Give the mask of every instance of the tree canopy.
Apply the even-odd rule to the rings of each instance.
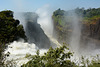
[[[33,59],[31,60],[27,63],[22,65],[21,67],[76,67],[75,63],[70,61],[70,56],[71,58],[72,54],[69,50],[67,53],[64,51],[69,49],[65,46],[61,46],[63,47],[53,49],[52,47],[47,51],[48,52],[43,54],[45,55],[41,56],[39,55],[39,51],[37,51],[37,55],[31,56],[27,56],[29,55],[25,56],[28,58],[30,57]]]
[[[1,11],[0,14],[0,43],[2,44],[6,43],[4,44],[11,42],[15,40],[19,40],[17,39],[21,38],[25,39],[26,38],[24,30],[22,25],[19,25],[20,21],[19,20],[15,20],[13,17],[13,12],[9,10],[5,11]]]
[[[17,39],[22,38],[26,40],[27,40],[25,34],[24,30],[22,25],[19,25],[20,21],[19,20],[15,20],[13,17],[13,12],[9,10],[5,10],[7,11],[1,11],[0,14],[0,63],[1,63],[1,59],[2,53],[5,48],[7,45],[6,44],[14,41],[15,40],[19,40]],[[0,64],[0,65],[1,65],[2,64]]]

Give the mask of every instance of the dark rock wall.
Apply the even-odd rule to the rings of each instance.
[[[38,46],[40,48],[48,48],[52,45],[50,45],[50,40],[49,39],[44,32],[41,27],[37,22],[37,18],[38,18],[36,14],[32,13],[26,13],[25,16],[26,21],[26,25],[25,29],[26,35],[28,39],[29,43],[35,43],[37,47]]]
[[[82,34],[86,36],[88,36],[92,38],[100,40],[100,19],[97,20],[99,21],[97,21],[93,24],[83,24],[82,30]]]

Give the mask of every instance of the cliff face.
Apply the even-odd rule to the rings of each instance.
[[[98,19],[98,20],[94,22],[91,24],[86,23],[84,22],[80,25],[82,25],[81,34],[81,36],[82,40],[86,42],[86,40],[89,41],[93,42],[91,41],[97,40],[96,43],[100,44],[99,43],[100,37],[100,19]],[[68,43],[69,42],[72,31],[70,27],[70,29],[66,29],[64,28],[63,30],[63,27],[58,28],[60,27],[55,23],[57,22],[54,22],[54,27],[55,27],[58,38],[59,42],[64,42]],[[81,23],[81,22],[80,21],[80,23]],[[85,24],[84,25],[84,23],[85,23]],[[94,39],[95,40],[93,40],[93,39]],[[97,42],[97,41],[98,41],[99,42]]]
[[[54,30],[55,28],[54,33],[55,33],[54,36],[56,33],[57,38],[60,43],[66,42],[67,44],[69,41],[70,32],[69,28],[70,30],[70,25],[68,21],[67,23],[64,15],[65,11],[60,9],[59,9],[54,12],[52,17],[54,25]]]
[[[81,38],[85,40],[86,39],[90,40],[89,39],[92,41],[93,39],[98,40],[100,40],[100,8],[94,9],[87,9],[87,10],[76,8],[78,9],[73,10],[75,11],[71,10],[72,11],[66,11],[59,9],[54,12],[52,18],[53,18],[54,26],[56,30],[56,33],[58,37],[59,42],[64,42],[68,43],[70,41],[70,37],[72,33],[73,29],[72,31],[72,23],[74,23],[72,16],[73,15],[69,12],[74,12],[76,16],[77,15],[79,18],[78,19],[81,25],[82,25],[81,28],[82,26],[81,33]]]
[[[33,13],[29,12],[31,13],[26,13],[24,14],[26,22],[25,32],[28,39],[28,42],[31,43],[35,43],[37,47],[38,46],[40,48],[49,48],[50,46],[50,40],[49,39],[44,32],[40,26],[37,22],[38,15],[34,13]]]
[[[82,31],[82,35],[88,36],[92,38],[100,40],[100,19],[98,19],[98,20],[91,24],[83,24]]]
[[[64,43],[66,42],[68,45],[69,41],[70,33],[71,33],[68,29],[63,27],[58,24],[58,22],[56,22],[53,18],[54,27],[55,31],[54,29],[54,36],[55,38],[55,33],[57,37],[56,37],[59,42],[61,43],[65,42]]]
[[[76,11],[75,9],[75,13],[78,17],[81,16],[82,18],[83,19],[78,18],[80,24],[82,28],[81,29],[81,33],[80,37],[81,35],[80,43],[83,45],[79,45],[83,47],[85,45],[91,45],[88,43],[94,44],[98,46],[100,43],[100,13],[97,12],[99,12],[98,9],[93,10],[95,9],[88,10],[90,9],[85,10],[83,9],[77,9]],[[73,23],[75,22],[71,20],[73,20],[72,15],[71,13],[70,15],[70,11],[68,12],[69,11],[65,11],[60,9],[56,10],[53,14],[52,19],[53,17],[54,26],[56,31],[53,31],[57,33],[56,34],[58,38],[57,38],[60,43],[63,43],[64,42],[68,44],[70,43],[70,40],[73,29],[72,28],[72,23]],[[92,12],[94,13],[91,13]]]

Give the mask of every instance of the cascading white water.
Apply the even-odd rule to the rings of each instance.
[[[71,15],[72,20],[71,18],[72,22],[71,21],[72,28],[72,33],[70,39],[70,46],[71,50],[75,52],[75,55],[76,53],[78,57],[79,56],[83,55],[81,56],[85,55],[89,55],[89,54],[93,55],[93,53],[96,55],[96,53],[93,52],[97,51],[97,49],[94,48],[96,48],[96,44],[95,39],[94,39],[87,37],[84,39],[88,38],[89,41],[87,41],[86,45],[83,39],[82,41],[82,36],[84,37],[86,36],[82,35],[82,32],[81,34],[82,30],[81,27],[82,29],[82,25],[81,21],[78,21],[82,19],[82,17],[77,15],[74,11],[71,12],[69,12]],[[85,48],[84,49],[84,47],[85,47]],[[99,51],[100,50],[98,50],[98,51]]]
[[[54,42],[52,43],[51,44],[53,48],[56,44],[58,48],[60,46],[62,45],[57,41],[58,40],[53,37],[53,33],[54,27],[52,17],[52,13],[51,9],[49,5],[45,5],[44,7],[38,9],[36,12],[39,16],[38,21],[37,21],[39,25],[40,23],[41,27],[45,33],[49,38],[51,41],[52,42]],[[54,43],[55,45],[52,44]]]
[[[13,65],[15,62],[15,66],[18,67],[19,67],[23,64],[27,63],[30,59],[25,58],[26,54],[36,55],[36,50],[37,52],[38,48],[33,42],[33,44],[25,43],[24,41],[20,41],[20,42],[15,41],[9,45],[8,44],[8,48],[5,50],[4,54],[7,55],[9,52],[9,56],[7,57],[6,58],[5,63],[9,65],[12,64],[8,62],[10,62],[11,60],[12,63]],[[43,55],[46,51],[47,53],[47,49],[40,49],[40,55]]]
[[[36,21],[42,26],[40,27],[44,30],[45,34],[49,35],[53,35],[53,27],[52,14],[51,10],[49,6],[50,5],[47,5],[43,6],[43,7],[38,9],[36,12],[39,16],[38,20]]]
[[[11,54],[7,57],[6,58],[5,62],[8,61],[12,61],[12,60],[16,63],[16,67],[19,67],[23,64],[28,62],[30,60],[26,58],[25,59],[26,54],[28,54],[35,55],[38,48],[34,43],[31,44],[27,43],[23,42],[25,41],[18,41],[20,42],[15,41],[9,45],[8,46],[8,47],[5,51],[4,53],[6,54],[9,53]],[[79,19],[80,19],[73,11],[72,16],[72,23],[73,21],[72,26],[72,33],[70,41],[70,48],[74,53],[75,51],[76,56],[72,57],[75,59],[79,59],[79,54],[82,54],[83,56],[84,52],[86,52],[93,56],[93,55],[97,55],[95,54],[100,53],[100,50],[91,50],[93,51],[89,50],[90,51],[86,50],[81,51],[79,50],[83,47],[80,47],[80,43],[81,45],[80,41],[81,37],[80,38],[81,34],[81,27],[79,23]],[[62,46],[61,45],[53,36],[52,38],[53,32],[53,26],[52,17],[52,13],[50,8],[49,5],[47,5],[37,10],[36,12],[39,16],[38,21],[38,25],[39,23],[41,27],[45,33],[49,38],[52,42],[58,46]],[[20,14],[21,15],[17,14],[13,14],[15,15],[14,17],[20,20],[22,25],[24,26],[24,30],[25,29],[26,23],[25,18]],[[43,55],[43,53],[47,51],[47,49],[40,49],[40,54]],[[90,46],[86,46],[89,47],[86,49],[91,49],[91,48]],[[93,46],[94,48],[94,44],[92,44]],[[91,44],[90,42],[89,45]],[[51,45],[54,46],[56,45]]]
[[[74,52],[79,52],[80,40],[81,31],[81,27],[79,23],[79,19],[76,13],[73,11],[72,13],[71,11],[72,17],[72,34],[70,40],[70,44],[71,50],[76,51]]]
[[[7,61],[10,61],[14,63],[15,61],[16,65],[15,63],[16,67],[19,67],[23,64],[28,62],[30,60],[26,58],[25,59],[26,54],[28,54],[35,55],[38,48],[34,43],[31,44],[27,43],[23,42],[25,41],[19,40],[18,42],[16,41],[12,42],[9,46],[8,44],[8,47],[5,51],[4,53],[5,55],[9,53],[9,55],[10,56],[6,57],[5,63],[7,63]],[[55,44],[59,44],[56,46],[61,46],[59,42],[54,38],[52,37],[53,31],[53,27],[52,18],[51,20],[52,13],[50,14],[47,10],[48,7],[45,7],[38,9],[36,12],[39,16],[38,22],[41,26],[43,30],[45,33],[46,35],[47,33],[47,35],[54,45],[51,45],[56,47]],[[19,16],[19,14],[15,14],[15,18],[19,19],[21,23],[24,27],[24,30],[26,26],[26,22],[24,17],[22,17],[24,16],[20,14]],[[45,51],[46,53],[47,49],[40,49],[40,55],[43,55],[44,53]]]
[[[93,59],[94,59],[98,60],[97,59],[96,57],[95,59],[96,55],[100,55],[100,49],[95,49],[96,45],[93,41],[95,41],[90,39],[91,40],[86,42],[88,43],[85,44],[83,39],[83,42],[82,40],[81,36],[82,38],[82,33],[80,32],[82,32],[81,28],[82,26],[80,21],[79,20],[83,18],[79,16],[73,11],[68,13],[72,14],[71,15],[72,20],[71,18],[72,21],[71,26],[72,24],[72,33],[70,38],[70,42],[69,45],[70,43],[69,47],[72,52],[74,52],[73,57],[71,57],[71,60],[75,62],[75,63],[80,65],[81,67],[82,62],[81,64],[82,58],[81,58],[83,55],[85,63],[88,58],[90,64]],[[98,58],[100,58],[99,56]],[[84,35],[83,36],[84,38]]]
[[[27,43],[23,42],[25,41],[17,41],[19,42],[15,41],[11,43],[10,42],[10,46],[9,44],[7,50],[6,48],[4,54],[10,53],[8,57],[6,57],[5,63],[7,61],[11,61],[12,60],[16,63],[16,67],[19,67],[23,64],[28,62],[30,60],[26,58],[25,59],[26,54],[28,54],[35,55],[38,48],[34,43],[31,44]],[[49,36],[51,41],[53,41],[54,44],[59,44],[60,45],[57,40],[52,37],[53,31],[53,26],[52,19],[51,15],[52,17],[52,12],[49,11],[51,11],[49,7],[49,5],[45,5],[45,6],[37,10],[36,12],[39,16],[38,22],[41,26],[41,27],[45,33],[46,34]],[[21,23],[24,27],[25,30],[26,24],[25,17],[22,17],[24,16],[20,13],[18,13],[19,12],[23,12],[23,10],[25,11],[24,7],[23,9],[24,6],[24,1],[19,1],[15,0],[17,1],[11,1],[15,4],[13,5],[18,8],[17,9],[15,8],[15,9],[17,12],[17,13],[14,13],[14,18],[18,19],[20,21],[20,25]],[[40,49],[40,53],[41,55],[48,50],[46,49]],[[20,4],[20,5],[17,4],[21,3]]]

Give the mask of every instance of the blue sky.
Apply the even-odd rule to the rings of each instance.
[[[100,0],[0,0],[0,11],[3,10],[7,10],[7,9],[15,11],[18,10],[29,11],[33,11],[38,9],[39,8],[40,8],[45,5],[48,5],[52,8],[56,9],[60,8],[66,10],[68,10],[73,9],[77,7],[92,8],[96,8],[100,7]]]

